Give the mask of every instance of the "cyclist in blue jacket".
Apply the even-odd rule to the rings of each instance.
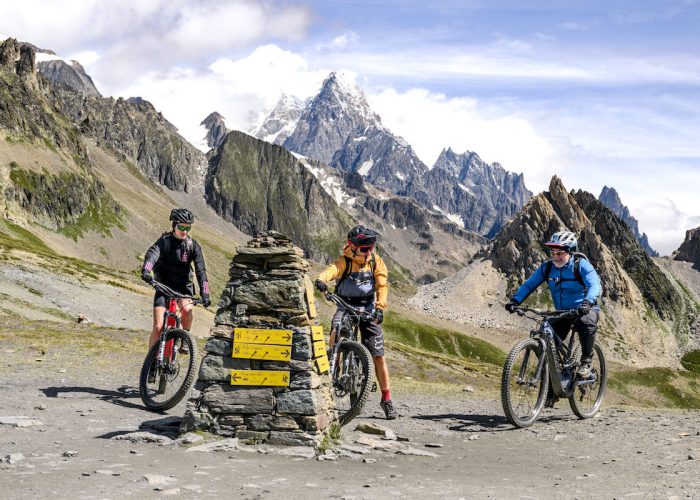
[[[577,248],[577,236],[572,232],[565,230],[554,234],[545,245],[550,248],[551,259],[544,262],[521,286],[505,306],[506,310],[511,313],[540,285],[547,281],[556,310],[576,309],[578,314],[575,318],[553,318],[548,320],[556,333],[563,341],[572,327],[578,333],[582,351],[581,364],[577,374],[582,378],[587,378],[591,375],[593,351],[600,311],[597,301],[601,293],[601,286],[599,276],[589,261],[581,254],[574,254]]]

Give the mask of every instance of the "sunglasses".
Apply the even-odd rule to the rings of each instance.
[[[363,253],[367,253],[372,251],[374,247],[374,245],[363,245],[361,246],[357,246],[355,247],[358,251]]]
[[[187,232],[191,230],[191,225],[176,225],[177,230],[184,232]]]
[[[568,253],[568,252],[564,250],[551,250],[550,253],[552,255],[557,255],[555,256],[564,255]]]

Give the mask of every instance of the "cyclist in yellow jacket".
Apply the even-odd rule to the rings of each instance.
[[[382,394],[380,404],[388,420],[398,418],[390,396],[389,375],[384,353],[384,338],[381,325],[387,305],[388,290],[386,265],[379,255],[373,252],[377,239],[377,233],[363,226],[359,225],[350,230],[342,255],[319,275],[315,282],[316,288],[325,293],[328,289],[327,283],[336,280],[336,294],[351,306],[363,309],[373,314],[373,320],[369,322],[361,321],[359,326],[363,345],[368,349],[373,358],[375,371]],[[335,334],[343,312],[340,306],[332,319],[330,345],[334,344]]]

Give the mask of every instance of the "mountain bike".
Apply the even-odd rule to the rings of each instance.
[[[330,350],[329,361],[333,392],[338,416],[338,421],[341,426],[345,425],[361,413],[369,397],[369,393],[377,387],[374,378],[372,358],[367,348],[358,341],[360,333],[359,328],[361,321],[372,321],[372,314],[348,304],[336,294],[325,292],[326,299],[341,307],[344,311],[335,335],[335,343]]]
[[[524,307],[514,309],[517,313],[538,323],[538,329],[530,332],[530,338],[521,341],[514,346],[507,357],[504,366],[501,385],[501,399],[506,418],[510,423],[519,428],[529,427],[535,422],[544,405],[550,382],[554,396],[568,398],[571,409],[581,419],[591,418],[598,412],[605,393],[607,381],[607,371],[604,352],[599,343],[595,341],[591,375],[583,380],[577,374],[581,357],[581,348],[578,342],[574,345],[576,335],[571,333],[568,343],[564,343],[554,331],[548,320],[556,317],[571,318],[576,316],[576,310],[552,311],[542,311]]]
[[[178,299],[192,299],[194,305],[203,303],[201,299],[178,293],[160,282],[153,282],[153,287],[168,299],[168,306],[164,314],[163,328],[160,333],[159,341],[150,348],[142,367],[140,374],[139,390],[142,401],[147,408],[154,411],[165,411],[177,405],[189,391],[195,379],[195,365],[197,358],[197,346],[188,332],[181,328],[180,317],[177,305]]]

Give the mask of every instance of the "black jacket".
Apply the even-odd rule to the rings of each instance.
[[[156,280],[172,288],[180,289],[192,283],[191,266],[193,261],[201,296],[209,293],[209,289],[203,253],[199,244],[189,236],[183,240],[179,240],[171,233],[164,233],[146,252],[143,268],[154,273]]]

